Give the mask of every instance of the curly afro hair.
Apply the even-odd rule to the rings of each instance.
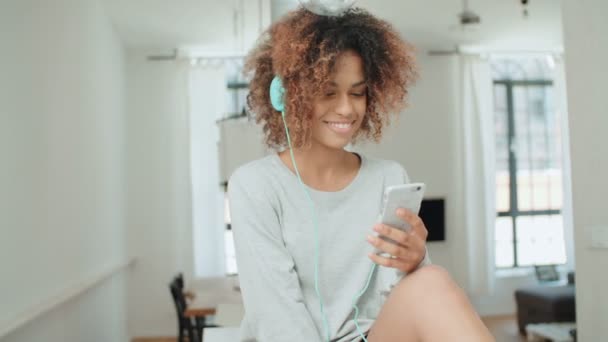
[[[408,89],[418,76],[415,64],[413,46],[403,40],[390,24],[373,16],[365,10],[354,8],[337,17],[320,16],[300,7],[269,27],[246,58],[244,72],[251,79],[247,101],[249,111],[254,114],[257,124],[262,123],[266,144],[272,148],[279,149],[287,145],[281,114],[272,107],[269,94],[269,86],[275,75],[280,75],[286,92],[285,97],[286,117],[294,147],[309,146],[311,138],[312,100],[319,95],[329,80],[338,56],[345,50],[354,50],[362,57],[367,85],[367,109],[360,128],[353,138],[353,144],[361,135],[379,142],[384,126],[390,122],[389,113],[397,114],[407,106]]]

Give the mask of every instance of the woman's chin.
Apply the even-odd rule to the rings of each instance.
[[[351,143],[355,134],[358,131],[356,130],[351,134],[346,134],[342,135],[340,134],[336,134],[332,132],[327,132],[327,134],[313,136],[313,140],[314,144],[322,146],[331,149],[342,150]]]
[[[324,140],[319,142],[321,145],[331,149],[342,150],[347,146],[348,146],[351,141],[351,139],[326,139]]]

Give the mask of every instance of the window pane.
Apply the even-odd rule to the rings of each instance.
[[[495,110],[497,112],[507,113],[507,107],[506,88],[505,84],[494,84],[494,99],[493,97]],[[504,133],[508,132],[505,128]]]
[[[531,162],[530,145],[530,137],[531,133],[530,128],[530,111],[531,111],[528,100],[528,87],[514,86],[513,90],[515,134],[514,139],[517,162],[517,168],[523,170],[527,170],[532,168]]]
[[[549,192],[547,196],[549,200],[548,208],[561,210],[563,206],[563,191],[562,174],[561,165],[559,169],[554,168],[546,170],[548,182],[548,186],[547,187]]]
[[[496,252],[495,259],[496,267],[512,267],[514,263],[513,230],[511,217],[497,217],[495,228],[495,236]]]
[[[510,180],[508,171],[497,171],[496,180],[496,208],[497,212],[504,212],[509,211],[510,205]]]
[[[516,112],[515,119],[517,146],[517,174],[518,186],[517,201],[519,210],[537,210],[560,209],[562,204],[561,163],[561,141],[560,124],[557,118],[553,104],[553,86],[514,86],[514,100],[516,104]]]
[[[532,182],[534,178],[532,175],[533,171],[529,169],[525,170],[519,169],[517,171],[517,204],[518,210],[532,210],[532,205],[531,200],[533,196],[533,184]]]
[[[563,221],[561,215],[537,215],[533,216],[521,216],[516,218],[517,246],[518,262],[519,266],[529,266],[537,264],[562,264],[566,262],[566,258],[563,229]]]
[[[517,170],[517,184],[518,210],[548,210],[552,209],[561,210],[563,201],[563,194],[562,173],[561,169],[550,169],[539,170]]]
[[[492,79],[517,79],[521,80],[540,79],[551,79],[553,72],[553,68],[549,65],[555,63],[548,60],[553,58],[549,56],[539,58],[526,56],[511,56],[507,57],[494,57],[492,61]]]

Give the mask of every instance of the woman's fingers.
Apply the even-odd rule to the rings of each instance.
[[[402,245],[397,245],[393,243],[384,240],[379,237],[371,236],[368,236],[368,240],[372,245],[380,250],[400,259],[405,259],[407,251],[407,247]]]
[[[378,234],[378,236],[369,235],[367,240],[375,247],[379,250],[387,253],[391,256],[386,257],[372,253],[368,254],[371,260],[380,265],[399,269],[405,272],[408,272],[416,268],[424,257],[426,250],[426,240],[428,233],[424,223],[419,216],[407,209],[400,208],[396,211],[398,216],[411,226],[407,232],[391,226],[383,224],[377,224],[373,228]],[[393,241],[388,241],[383,238],[387,238]]]
[[[387,225],[381,224],[376,224],[373,228],[378,234],[386,237],[404,246],[407,246],[410,235],[406,232],[400,229],[395,228]]]
[[[407,269],[407,265],[405,261],[403,259],[387,257],[381,256],[374,253],[369,253],[368,255],[373,262],[380,265],[387,267],[401,269],[401,270],[406,269]]]
[[[428,231],[421,218],[410,210],[406,208],[399,208],[396,213],[399,217],[410,225],[412,233],[422,238],[426,241],[428,235]]]

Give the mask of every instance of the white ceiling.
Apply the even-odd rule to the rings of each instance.
[[[501,50],[537,50],[562,48],[561,0],[529,0],[528,8],[529,18],[523,18],[520,0],[469,0],[469,8],[481,15],[481,23],[477,29],[462,31],[458,24],[458,14],[462,9],[462,0],[358,0],[357,5],[391,22],[406,39],[417,45],[419,49],[449,49],[458,44],[479,45]],[[233,7],[236,0],[181,0],[177,1],[157,0],[102,0],[105,7],[120,36],[129,47],[139,47],[169,49],[180,46],[220,46],[225,43],[226,37],[234,35],[233,18]],[[297,5],[297,0],[271,0],[272,18],[276,18]]]

